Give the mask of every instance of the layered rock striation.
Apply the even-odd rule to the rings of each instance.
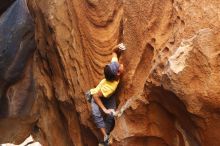
[[[97,145],[100,133],[93,123],[90,106],[84,96],[84,92],[91,88],[96,86],[103,77],[103,67],[110,61],[113,46],[121,42],[126,45],[127,49],[122,55],[120,61],[125,65],[125,72],[116,93],[118,105],[121,115],[116,118],[115,127],[111,134],[112,146],[208,146],[219,146],[220,115],[219,80],[220,36],[219,32],[220,16],[219,10],[220,2],[216,0],[211,1],[201,0],[197,1],[191,0],[186,1],[178,0],[156,0],[152,1],[140,0],[108,0],[58,0],[29,0],[28,5],[35,23],[35,38],[37,46],[32,62],[33,63],[32,74],[35,93],[30,96],[35,100],[27,115],[37,117],[37,121],[32,120],[32,131],[27,131],[26,134],[32,134],[35,139],[45,146],[52,146],[56,145],[63,146],[93,146]],[[18,95],[16,99],[21,99]]]

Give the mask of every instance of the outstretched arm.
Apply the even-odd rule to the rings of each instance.
[[[119,50],[119,45],[117,45],[113,47],[112,59],[111,62],[114,62],[112,61],[118,62],[118,58],[120,57],[121,53],[120,48]]]
[[[111,62],[118,62],[118,56],[116,52],[114,52],[113,51],[112,56]]]
[[[112,60],[113,61],[119,62],[118,61],[118,59],[123,51],[127,49],[126,48],[124,44],[122,43],[119,44],[113,47]]]

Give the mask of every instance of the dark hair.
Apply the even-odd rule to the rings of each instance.
[[[105,79],[109,81],[114,81],[116,77],[112,71],[111,70],[110,66],[108,65],[107,64],[104,68],[104,71]]]

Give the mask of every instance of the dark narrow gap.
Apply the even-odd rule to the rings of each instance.
[[[124,35],[124,28],[123,23],[124,23],[123,19],[121,19],[119,29],[119,36],[118,41],[119,39],[118,43],[120,43],[124,41],[123,39]]]
[[[12,5],[15,0],[1,0],[0,9],[0,16]]]
[[[71,137],[69,132],[68,125],[65,123],[68,123],[68,121],[65,116],[62,110],[63,108],[61,107],[70,108],[71,108],[71,105],[69,103],[65,102],[66,103],[59,102],[57,98],[54,98],[54,103],[51,104],[54,104],[59,114],[60,118],[60,120],[64,120],[62,122],[62,126],[64,127],[65,131],[66,139],[69,144],[69,146],[75,146],[75,145],[71,138],[69,137]]]
[[[9,101],[7,97],[6,96],[6,87],[4,86],[3,85],[0,89],[0,119],[3,118],[7,117],[8,116],[9,108]]]
[[[29,142],[23,146],[28,146],[36,142],[34,141],[30,141],[32,142]]]
[[[75,110],[76,116],[77,118],[78,116],[77,122],[79,123],[80,129],[80,134],[82,137],[82,139],[84,146],[97,146],[98,144],[98,140],[97,138],[89,127],[86,127],[80,123],[79,117],[81,116],[79,114],[76,110],[75,103],[73,99],[71,97],[71,100],[74,106],[73,109]]]
[[[180,99],[172,92],[167,90],[162,87],[158,87],[152,86],[154,87],[150,87],[150,90],[148,89],[150,92],[149,98],[149,102],[154,102],[158,103],[162,106],[170,113],[171,113],[180,124],[181,126],[184,130],[188,139],[190,144],[194,146],[200,146],[201,144],[200,138],[198,137],[199,133],[198,131],[199,127],[197,127],[195,122],[192,119],[192,114],[187,111],[186,107]]]
[[[90,129],[86,127],[81,124],[79,119],[80,115],[79,114],[76,110],[75,104],[73,99],[71,97],[69,101],[61,102],[59,102],[56,98],[56,101],[58,105],[58,109],[61,116],[61,119],[64,120],[63,125],[65,127],[65,131],[66,131],[69,138],[69,139],[73,145],[76,145],[78,141],[77,142],[72,139],[71,140],[71,136],[69,132],[71,127],[64,123],[68,123],[68,121],[65,116],[64,113],[71,113],[75,119],[76,121],[76,123],[79,127],[78,126],[79,130],[80,131],[76,130],[78,131],[77,134],[80,135],[81,141],[83,146],[96,146],[98,145],[98,141],[96,137]]]

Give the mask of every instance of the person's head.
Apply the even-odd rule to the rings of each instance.
[[[119,64],[118,62],[113,62],[105,66],[104,71],[104,73],[106,80],[111,81],[117,80],[120,75],[122,74],[124,69],[123,64]]]

